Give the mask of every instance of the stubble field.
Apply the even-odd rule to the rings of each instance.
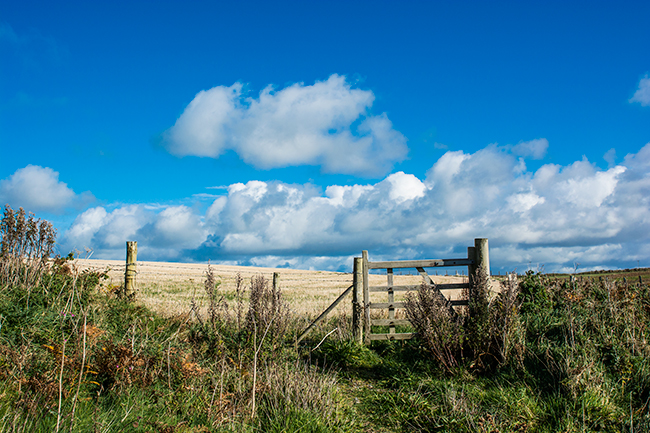
[[[219,265],[211,265],[212,271],[219,283],[219,290],[227,302],[234,298],[236,287],[236,277],[239,273],[246,285],[254,276],[261,275],[271,284],[274,272],[279,274],[280,289],[294,316],[308,321],[323,311],[346,289],[352,284],[352,273],[278,268]],[[189,311],[192,299],[202,308],[205,308],[205,295],[203,284],[208,268],[207,264],[138,261],[137,265],[136,284],[136,299],[155,311],[167,315],[185,314]],[[123,285],[125,265],[123,261],[114,260],[78,259],[74,263],[80,270],[89,269],[102,271],[107,270],[109,278],[105,284],[106,288]],[[394,285],[416,285],[422,283],[422,277],[412,270],[410,275],[405,274],[410,270],[404,270],[402,275],[397,269],[394,278]],[[467,282],[467,276],[433,275],[431,277],[435,283],[458,283]],[[345,302],[341,302],[331,315],[351,314],[350,298]],[[370,285],[379,285],[386,284],[386,275],[370,274]],[[459,299],[462,295],[460,289],[444,292],[451,299]],[[376,302],[387,302],[383,293],[373,293],[371,299]],[[396,300],[400,300],[405,293],[396,293]]]

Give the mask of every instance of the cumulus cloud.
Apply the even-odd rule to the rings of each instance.
[[[29,211],[36,212],[41,211],[59,213],[68,207],[85,205],[94,198],[88,192],[78,195],[63,182],[59,181],[59,173],[47,167],[29,165],[23,168],[19,169],[7,178],[0,180],[0,202],[12,205],[14,207],[22,207]]]
[[[367,248],[374,259],[462,257],[475,237],[489,237],[492,249],[491,258],[494,269],[521,269],[531,264],[544,264],[547,270],[571,269],[576,261],[583,267],[630,265],[650,254],[650,148],[649,143],[636,153],[627,155],[622,164],[603,169],[585,159],[566,165],[546,164],[534,171],[521,171],[520,156],[507,149],[492,145],[473,153],[449,151],[435,161],[423,179],[404,172],[393,173],[379,182],[360,185],[331,185],[322,191],[310,185],[291,185],[280,182],[253,181],[232,184],[203,212],[181,206],[156,208],[139,205],[124,206],[110,211],[96,207],[79,216],[66,235],[92,248],[113,248],[122,255],[126,238],[136,236],[151,257],[190,260],[207,260],[256,265],[350,270],[352,256]]]
[[[637,102],[644,106],[650,106],[650,79],[647,73],[644,78],[641,79],[639,83],[638,88],[632,97],[629,101],[631,103]]]
[[[344,76],[334,74],[325,81],[318,81],[311,85],[297,83],[279,90],[267,85],[257,98],[247,97],[240,82],[229,87],[219,86],[198,93],[172,127],[163,134],[163,143],[171,153],[180,156],[190,155],[217,158],[229,149],[235,151],[245,162],[264,169],[302,165],[320,165],[325,172],[367,175],[382,175],[388,172],[394,164],[405,159],[408,151],[405,137],[394,129],[386,114],[370,115],[369,110],[375,99],[372,91],[353,88]]]
[[[199,247],[207,236],[201,216],[185,206],[152,206],[141,204],[119,206],[109,211],[103,206],[91,208],[78,215],[71,226],[63,235],[62,246],[68,250],[89,248],[95,251],[94,258],[114,258],[123,254],[126,241],[139,240],[139,254],[150,260],[177,260],[183,258],[184,250]]]

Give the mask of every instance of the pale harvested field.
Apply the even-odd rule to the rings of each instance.
[[[219,290],[232,306],[235,290],[235,278],[238,273],[243,277],[245,284],[250,283],[251,277],[261,274],[271,282],[274,271],[280,273],[280,287],[293,313],[307,321],[314,318],[330,305],[342,292],[352,284],[352,274],[335,272],[236,266],[212,265],[213,272],[220,283]],[[205,297],[203,283],[207,269],[207,264],[172,263],[162,262],[137,262],[137,300],[156,311],[168,315],[182,314],[189,312],[192,298],[205,309]],[[76,259],[75,264],[80,269],[108,270],[109,279],[107,284],[122,285],[124,278],[124,261]],[[401,275],[397,269],[394,278],[394,285],[416,285],[422,283],[422,276],[415,275],[415,270],[411,270],[412,275]],[[468,277],[431,275],[435,283],[453,283],[466,282]],[[332,314],[351,314],[351,295],[339,304]],[[386,275],[370,275],[370,285],[379,285],[386,284]],[[373,302],[387,302],[387,294],[378,293],[370,293]],[[454,299],[458,299],[461,295],[460,291],[449,291],[444,293]],[[397,292],[396,301],[405,294]]]

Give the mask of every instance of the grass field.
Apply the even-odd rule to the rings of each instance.
[[[0,265],[0,432],[200,432],[223,431],[276,432],[403,432],[420,431],[481,432],[646,432],[650,427],[650,291],[645,276],[648,269],[595,275],[551,276],[531,273],[520,277],[519,283],[501,288],[496,278],[477,289],[477,299],[454,320],[424,287],[410,299],[414,302],[417,339],[401,342],[375,342],[369,347],[351,342],[350,302],[344,302],[297,347],[295,337],[352,282],[348,273],[222,266],[139,262],[135,300],[118,297],[124,271],[123,262],[58,260],[50,267],[4,257]],[[396,275],[396,284],[419,284],[420,276]],[[279,272],[281,292],[275,292],[270,283],[274,272]],[[436,282],[461,282],[463,277],[433,277]],[[371,284],[385,284],[386,275],[371,275]]]
[[[236,287],[235,280],[238,274],[247,281],[256,276],[261,275],[271,282],[275,272],[280,275],[280,287],[291,312],[306,323],[322,312],[348,287],[352,284],[352,273],[301,270],[219,265],[211,265],[219,286],[220,293],[228,300],[234,300]],[[171,315],[187,313],[193,297],[203,311],[208,307],[203,284],[208,268],[207,264],[197,264],[154,262],[138,262],[136,283],[137,289],[137,301],[161,314]],[[118,261],[76,259],[74,265],[80,270],[108,271],[105,286],[124,284],[124,262]],[[420,275],[401,275],[396,273],[394,279],[395,285],[416,285],[422,282]],[[431,275],[436,284],[467,282],[467,277]],[[343,315],[351,313],[351,297],[345,302],[340,303],[331,315]],[[386,275],[370,274],[370,285],[379,285],[386,284]],[[462,295],[461,291],[450,291],[445,294],[452,299],[459,299]],[[398,292],[395,296],[397,301],[403,300],[404,292]],[[372,300],[380,302],[382,294],[373,294]]]
[[[605,278],[619,280],[628,280],[631,282],[635,282],[640,280],[646,282],[650,281],[650,268],[633,268],[635,269],[615,270],[592,271],[586,272],[581,272],[573,274],[550,274],[550,276],[561,278],[569,278],[573,275],[577,278]]]

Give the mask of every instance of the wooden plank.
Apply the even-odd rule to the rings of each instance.
[[[468,289],[469,287],[469,283],[450,283],[446,284],[437,284],[436,287],[439,290],[455,290]]]
[[[414,337],[415,333],[398,333],[394,334],[373,334],[369,335],[369,340],[373,341],[382,340],[403,340],[410,339]]]
[[[354,285],[351,285],[320,315],[305,329],[302,334],[298,337],[297,342],[298,343],[323,319],[341,302],[341,300],[345,298],[353,289]]]
[[[439,290],[458,290],[462,289],[469,288],[469,283],[451,283],[447,284],[436,284],[435,287]],[[420,285],[401,285],[397,286],[392,286],[393,291],[397,292],[402,291],[413,291],[419,289]],[[369,292],[387,292],[389,288],[388,286],[369,286]]]
[[[405,303],[403,302],[381,303],[377,302],[373,302],[368,305],[368,309],[388,309],[392,308],[395,309],[405,308]],[[449,303],[450,306],[461,306],[468,305],[468,300],[446,300],[445,298],[445,303]]]
[[[422,276],[425,283],[425,284],[434,285],[436,284],[433,281],[424,269],[423,267],[416,267],[416,268],[420,274]]]
[[[380,303],[374,302],[367,305],[368,309],[375,309],[404,308],[405,304],[404,302],[382,303]]]
[[[392,286],[393,291],[408,291],[417,289],[420,285],[409,285],[405,286]],[[383,285],[385,286],[369,286],[369,292],[387,292],[389,288],[390,287]]]
[[[371,325],[374,326],[390,326],[407,325],[411,325],[411,322],[407,319],[371,319]]]
[[[407,268],[415,268],[419,267],[423,268],[434,267],[467,266],[474,264],[474,260],[462,258],[464,259],[445,259],[423,260],[395,261],[368,262],[368,269]]]

